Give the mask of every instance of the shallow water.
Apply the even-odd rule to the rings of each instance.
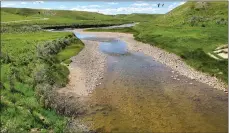
[[[107,64],[107,71],[102,80],[102,84],[95,89],[90,96],[90,99],[88,103],[92,109],[91,112],[81,118],[90,128],[99,132],[227,132],[228,122],[228,100],[227,96],[224,92],[212,88],[205,84],[203,84],[180,75],[164,65],[156,61],[152,58],[141,53],[133,53],[128,50],[125,43],[119,40],[110,38],[98,38],[95,36],[87,36],[82,39],[100,41],[99,50],[108,55]]]

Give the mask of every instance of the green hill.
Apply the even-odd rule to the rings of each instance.
[[[158,17],[154,20],[147,22],[138,24],[134,29],[138,32],[135,36],[138,40],[157,46],[170,52],[176,53],[178,55],[190,65],[198,70],[209,73],[221,79],[227,83],[228,79],[228,64],[227,60],[221,60],[221,61],[213,59],[207,54],[212,52],[213,50],[219,46],[223,45],[228,44],[228,2],[186,2],[186,3],[178,7],[164,15]]]
[[[106,15],[98,13],[93,12],[77,11],[57,10],[49,10],[39,9],[19,8],[1,8],[1,16],[2,22],[28,20],[37,19],[35,20],[37,21],[24,21],[20,23],[6,23],[8,24],[3,23],[3,26],[10,25],[14,25],[12,26],[18,25],[22,26],[23,25],[34,25],[34,24],[43,26],[44,25],[67,25],[80,24],[89,25],[94,24],[92,25],[101,24],[121,24],[130,22],[129,20],[125,20],[118,18],[114,18],[114,17],[110,15]],[[46,20],[37,20],[40,18],[49,18]]]

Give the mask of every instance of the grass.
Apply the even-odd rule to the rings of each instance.
[[[63,62],[68,65],[69,64],[71,63],[71,59],[70,59],[71,57],[76,55],[81,51],[84,46],[84,44],[79,40],[77,40],[77,41],[73,43],[68,46],[63,50],[57,54],[57,58],[62,62]]]
[[[37,58],[37,45],[44,45],[44,42],[50,41],[65,37],[71,35],[71,33],[63,32],[48,32],[40,31],[42,32],[26,33],[7,33],[1,34],[2,42],[2,53],[6,54],[10,57],[10,61],[6,62],[1,57],[1,86],[1,111],[1,132],[28,132],[32,130],[38,130],[42,132],[63,132],[65,129],[67,118],[63,116],[58,115],[54,110],[50,109],[44,104],[45,96],[40,94],[38,89],[34,88],[34,73],[38,73],[39,68],[44,67],[51,71],[49,74],[53,77],[52,81],[55,81],[56,84],[65,82],[66,84],[68,74],[68,70],[63,66],[58,66],[59,62],[57,61],[53,64],[54,68],[43,62]],[[46,89],[46,93],[52,93],[47,88]]]

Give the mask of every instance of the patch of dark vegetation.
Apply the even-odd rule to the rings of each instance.
[[[105,27],[119,25],[121,24],[84,24],[86,25],[80,24],[74,24],[72,25],[62,25],[48,26],[43,27],[43,29],[50,29],[61,30],[65,28],[92,28],[101,27]]]

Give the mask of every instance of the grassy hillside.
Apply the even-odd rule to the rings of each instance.
[[[228,64],[227,60],[219,61],[213,59],[207,55],[208,52],[212,52],[215,48],[221,45],[228,44],[228,6],[228,2],[186,2],[185,4],[178,7],[163,16],[158,17],[153,21],[146,23],[141,23],[134,28],[140,33],[136,37],[136,39],[160,47],[169,51],[175,53],[183,58],[188,64],[192,66],[198,70],[209,73],[221,79],[227,83],[228,79]]]
[[[3,26],[20,25],[18,26],[27,25],[38,25],[42,26],[53,25],[68,25],[81,24],[85,25],[90,24],[96,25],[97,24],[120,24],[130,22],[130,21],[117,18],[114,18],[113,16],[101,14],[99,13],[90,12],[78,11],[56,10],[33,9],[23,8],[1,8],[1,16],[2,22],[24,20],[29,20],[35,18],[48,18],[47,20],[20,22],[22,23],[14,23],[2,24]]]

